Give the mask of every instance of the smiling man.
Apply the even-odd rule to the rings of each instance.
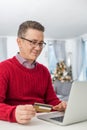
[[[46,44],[44,41],[44,28],[39,22],[33,21],[26,21],[20,25],[18,30],[18,34],[17,41],[19,47],[19,51],[15,56],[0,63],[0,119],[12,122],[16,122],[21,124],[25,124],[27,123],[35,116],[36,112],[36,111],[33,105],[34,105],[35,102],[40,103],[52,105],[54,110],[62,111],[66,109],[66,103],[62,101],[59,100],[55,93],[52,85],[51,78],[50,74],[47,68],[41,64],[36,61],[37,58],[40,54],[42,50]]]

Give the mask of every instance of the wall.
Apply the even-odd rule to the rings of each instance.
[[[18,51],[19,50],[17,45],[16,38],[17,37],[7,37],[7,58],[11,58],[12,56],[16,55],[16,54]]]

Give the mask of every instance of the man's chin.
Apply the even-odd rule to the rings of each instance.
[[[33,57],[32,60],[32,61],[36,61],[37,57]]]
[[[37,59],[38,55],[34,55],[33,54],[32,59],[36,60],[34,59]]]

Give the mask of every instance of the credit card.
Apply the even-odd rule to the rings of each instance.
[[[34,107],[37,112],[50,112],[51,111],[53,106],[51,105],[39,103],[34,103]]]

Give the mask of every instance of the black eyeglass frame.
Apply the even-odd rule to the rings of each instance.
[[[35,41],[27,39],[23,37],[20,37],[20,38],[29,42],[33,44],[33,45],[37,44],[33,42]],[[44,42],[41,43],[43,44],[39,43],[38,44],[41,49],[42,48],[47,44]]]

